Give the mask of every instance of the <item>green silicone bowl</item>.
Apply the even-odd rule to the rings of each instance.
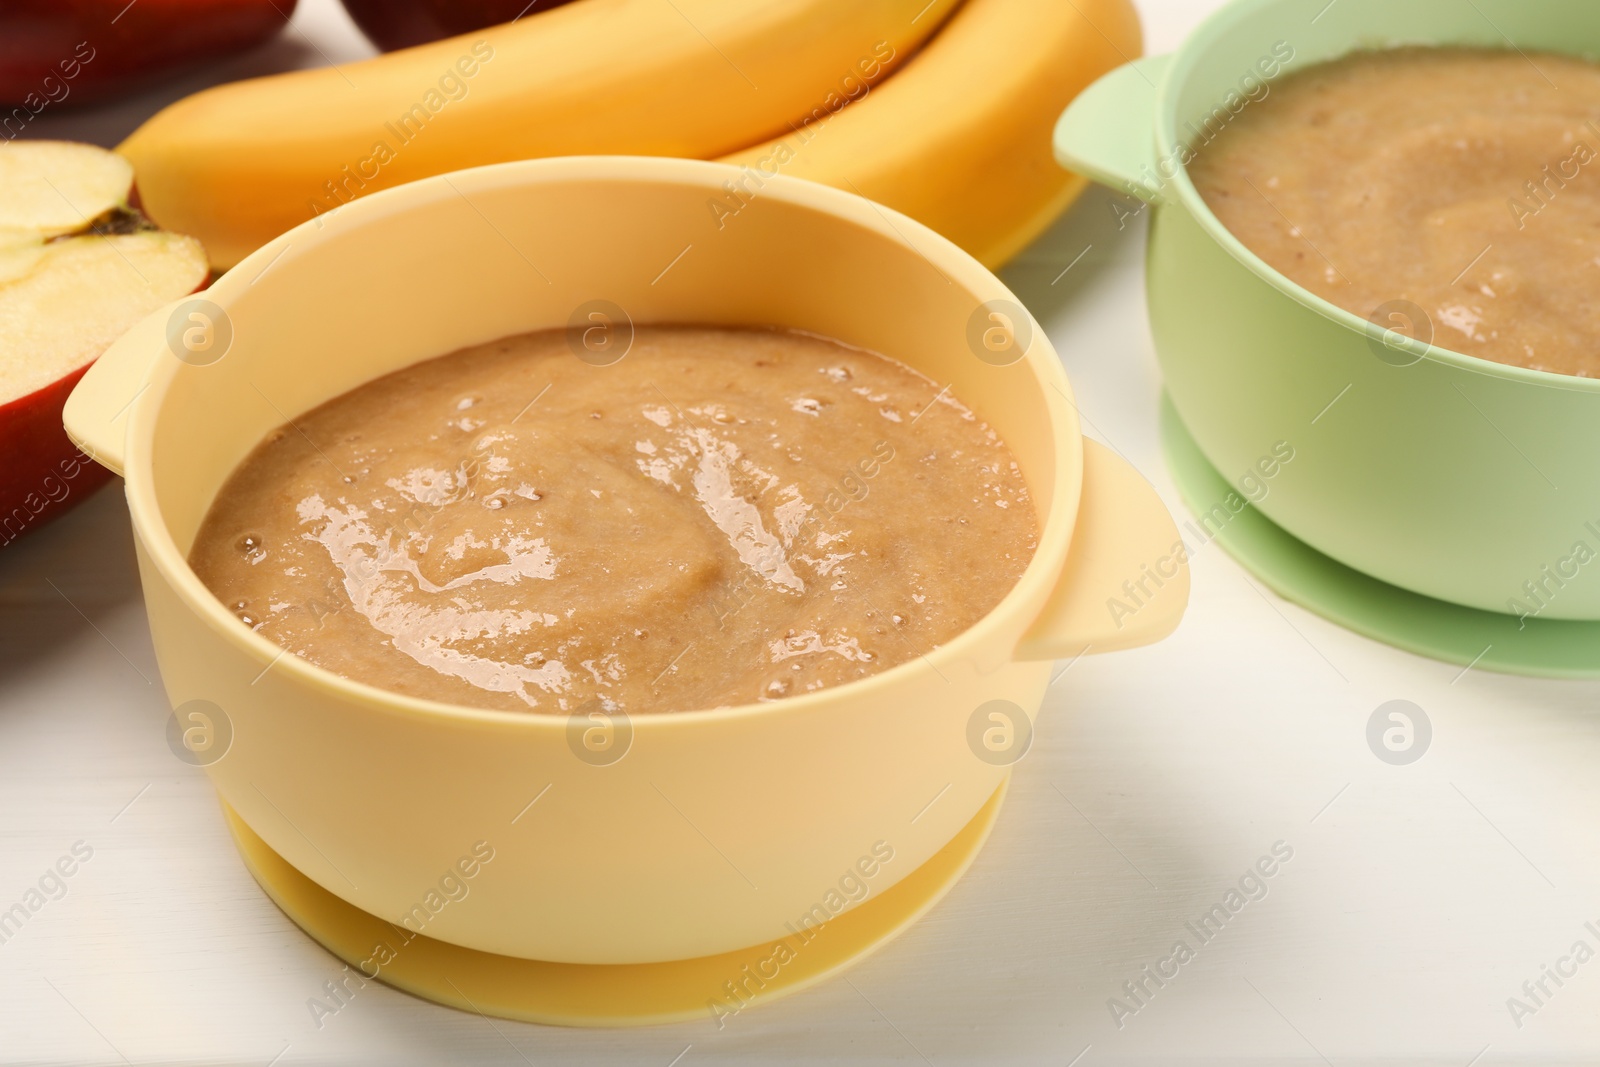
[[[1600,55],[1600,21],[1584,0],[1240,0],[1208,19],[1174,54],[1138,60],[1105,76],[1076,100],[1056,126],[1056,155],[1062,164],[1149,204],[1147,287],[1152,330],[1171,402],[1204,457],[1279,527],[1329,557],[1404,590],[1478,609],[1568,620],[1600,620],[1600,382],[1500,365],[1411,340],[1336,307],[1285,278],[1238,242],[1208,210],[1183,168],[1209,118],[1213,132],[1283,75],[1358,49],[1406,44],[1460,45]],[[1287,447],[1291,462],[1273,462]]]

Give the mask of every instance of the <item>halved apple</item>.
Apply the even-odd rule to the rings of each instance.
[[[110,475],[78,451],[65,434],[60,417],[67,395],[89,366],[119,336],[148,313],[203,286],[208,274],[206,254],[195,239],[157,230],[128,206],[133,171],[117,156],[89,145],[13,141],[0,146],[0,546],[81,500]]]

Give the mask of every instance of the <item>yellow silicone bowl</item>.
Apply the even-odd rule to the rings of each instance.
[[[775,940],[805,918],[893,885],[948,843],[1000,786],[1042,700],[1052,659],[1152,642],[1175,627],[1189,589],[1177,532],[1157,496],[1130,466],[1082,439],[1069,385],[1044,333],[1018,308],[1001,282],[957,247],[911,220],[847,193],[802,181],[771,178],[732,217],[710,210],[742,172],[707,162],[596,156],[511,163],[441,176],[363,198],[263,246],[203,294],[211,309],[182,303],[149,317],[100,358],[68,402],[65,419],[74,441],[124,476],[154,644],[171,702],[210,701],[223,711],[232,744],[207,770],[227,804],[277,853],[324,888],[366,912],[416,930],[422,905],[427,936],[477,950],[560,963],[645,963],[699,957]],[[776,703],[634,716],[626,755],[604,766],[578,757],[567,717],[475,709],[418,700],[345,679],[286,653],[246,627],[197,580],[185,560],[200,521],[226,477],[267,431],[379,375],[466,345],[568,322],[606,300],[634,321],[778,325],[815,331],[904,360],[977,410],[1011,445],[1037,502],[1042,544],[1020,582],[990,615],[946,645],[872,678]],[[928,516],[905,515],[906,537],[925,535]],[[1024,721],[1007,724],[999,699],[1019,706]],[[714,639],[686,621],[683,638]]]

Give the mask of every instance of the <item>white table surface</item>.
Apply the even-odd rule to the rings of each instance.
[[[9,907],[78,840],[94,855],[0,952],[0,1063],[475,1063],[696,1065],[819,1062],[966,1064],[1311,1063],[1543,1064],[1600,1062],[1600,960],[1588,962],[1519,1027],[1505,1003],[1580,938],[1600,950],[1600,858],[1592,838],[1600,795],[1600,683],[1541,681],[1467,672],[1361,639],[1266,593],[1215,545],[1196,554],[1192,607],[1177,634],[1155,648],[1083,659],[1051,688],[1035,747],[1020,765],[994,835],[969,875],[927,919],[838,981],[740,1015],[720,1032],[709,1021],[596,1033],[487,1021],[373,985],[318,1030],[305,1003],[341,966],[275,909],[239,863],[205,775],[176,761],[163,740],[166,715],[137,585],[124,502],[113,486],[48,530],[0,551],[0,910]],[[1104,195],[1092,193],[1005,273],[1061,350],[1090,429],[1141,467],[1180,514],[1155,430],[1159,379],[1143,311],[1142,225],[1117,231]],[[211,79],[357,57],[370,52],[332,0],[303,0],[290,33],[264,51],[210,73]],[[1435,732],[1428,754],[1408,767],[1381,763],[1364,740],[1369,714],[1396,697],[1424,707]],[[203,82],[195,80],[92,113],[40,116],[33,134],[113,142],[155,108]],[[1295,851],[1255,901],[1204,947],[1185,932],[1275,841]],[[1106,1002],[1182,937],[1196,957],[1119,1029]],[[1151,52],[1169,51],[1218,0],[1141,0]]]

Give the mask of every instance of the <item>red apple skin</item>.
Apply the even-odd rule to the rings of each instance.
[[[92,362],[35,392],[0,406],[0,548],[42,525],[81,502],[113,477],[110,472],[79,451],[62,428],[62,412],[68,396]]]
[[[462,34],[536,14],[563,5],[571,0],[342,0],[345,8],[362,31],[374,45],[387,52]]]
[[[16,128],[42,109],[91,102],[257,45],[278,34],[294,11],[296,0],[139,0],[129,6],[128,0],[3,0],[0,4],[0,109],[0,137],[16,136]]]

